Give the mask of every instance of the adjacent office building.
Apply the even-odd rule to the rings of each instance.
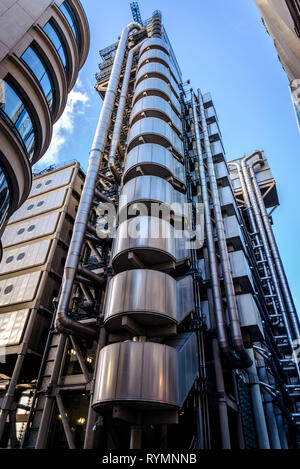
[[[300,4],[299,0],[254,0],[260,12],[262,19],[267,31],[272,39],[277,50],[279,59],[289,79],[293,102],[295,109],[298,126],[300,127]]]
[[[48,335],[53,321],[54,299],[58,297],[64,266],[84,180],[84,175],[78,163],[72,163],[52,171],[46,171],[34,178],[32,188],[28,198],[10,219],[2,237],[3,247],[3,256],[0,266],[0,352],[1,358],[0,371],[0,398],[2,414],[1,421],[2,443],[5,444],[10,437],[12,447],[19,440],[25,427],[40,365]],[[9,391],[7,399],[3,400],[5,390]]]
[[[69,91],[73,88],[79,71],[86,59],[89,48],[89,28],[85,14],[78,0],[36,1],[8,0],[0,4],[0,237],[3,232],[6,222],[13,213],[26,199],[30,191],[32,180],[31,167],[43,156],[50,144],[53,124],[59,119],[65,107]]]

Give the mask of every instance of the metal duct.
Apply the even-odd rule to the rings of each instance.
[[[252,365],[252,361],[245,350],[242,337],[235,294],[231,272],[224,227],[216,179],[212,154],[210,144],[204,108],[203,99],[199,89],[198,92],[198,96],[202,126],[204,137],[205,148],[207,157],[207,164],[212,198],[216,225],[218,237],[218,242],[221,261],[224,280],[224,285],[226,294],[228,311],[230,321],[231,335],[233,346],[241,361],[246,368],[250,367]]]
[[[57,309],[57,314],[55,326],[59,332],[64,332],[95,336],[94,330],[70,319],[68,313],[69,304],[86,231],[99,171],[103,155],[105,143],[111,119],[112,112],[119,84],[120,78],[129,32],[134,29],[141,29],[141,25],[137,23],[131,23],[122,30],[122,32],[109,81],[108,88],[106,92],[89,158],[89,164],[84,186],[73,230],[73,234],[70,245],[67,257],[62,284],[61,293]]]

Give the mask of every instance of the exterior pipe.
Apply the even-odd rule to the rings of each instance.
[[[145,40],[144,40],[129,51],[123,81],[118,109],[112,138],[109,157],[108,164],[111,171],[113,175],[117,182],[120,182],[121,178],[116,166],[116,158],[119,142],[121,131],[126,102],[128,89],[129,85],[132,66],[134,54],[140,49]]]
[[[263,222],[261,216],[248,170],[247,165],[247,161],[252,158],[257,154],[262,152],[255,151],[246,157],[242,159],[241,164],[242,169],[254,214],[256,221],[260,234],[268,262],[271,275],[279,305],[286,331],[287,337],[291,352],[294,353],[293,344],[293,339],[291,334],[290,327],[286,310],[282,295],[280,289],[272,256],[269,246]],[[299,364],[295,363],[296,368],[299,379],[300,377]]]
[[[263,163],[261,152],[259,155],[259,159],[250,164],[250,175],[252,179],[253,185],[263,221],[273,257],[285,301],[287,306],[288,312],[293,329],[295,339],[300,339],[300,330],[299,321],[289,287],[277,245],[274,235],[265,206],[264,201],[257,182],[254,170],[254,166],[258,165],[263,166],[264,162]]]
[[[218,241],[226,295],[227,300],[228,312],[230,320],[231,335],[234,349],[238,355],[244,367],[247,368],[251,366],[252,362],[244,347],[239,318],[230,266],[225,233],[216,178],[215,173],[213,159],[209,139],[205,114],[203,100],[200,90],[198,90],[198,97],[200,108],[200,112],[206,152],[207,156],[207,164],[214,210],[216,227],[218,236]]]
[[[270,443],[272,449],[281,449],[281,444],[279,435],[277,425],[274,409],[273,400],[270,394],[263,387],[262,391],[264,399],[264,405],[265,415],[268,431]],[[259,379],[262,382],[269,384],[269,382],[264,360],[255,351],[255,357],[257,361],[257,371]]]
[[[64,332],[95,337],[95,331],[92,329],[68,317],[68,310],[74,282],[76,275],[89,218],[91,206],[93,201],[95,189],[102,160],[107,136],[120,78],[129,32],[134,29],[141,29],[141,25],[137,23],[131,23],[123,29],[115,58],[107,90],[105,96],[100,115],[90,154],[88,170],[77,214],[74,226],[73,233],[67,257],[62,284],[62,288],[57,310],[56,323],[56,328],[58,332]]]
[[[195,169],[197,178],[197,183],[198,201],[203,203],[204,207],[205,223],[209,262],[215,313],[216,325],[219,347],[225,357],[227,357],[229,364],[232,360],[231,353],[226,331],[226,325],[224,319],[221,290],[217,263],[216,256],[215,242],[214,239],[208,191],[206,180],[205,170],[201,146],[199,126],[197,125],[198,120],[194,93],[192,92],[192,99],[193,117],[195,130],[197,154],[198,156]]]
[[[261,393],[260,388],[256,367],[254,359],[254,354],[253,349],[248,349],[247,352],[252,361],[252,365],[247,371],[249,378],[250,389],[253,406],[253,410],[254,416],[259,449],[270,449],[270,446],[267,428],[264,412]]]
[[[254,237],[255,242],[257,246],[260,244],[259,234],[257,226],[251,205],[243,173],[239,162],[229,162],[227,166],[236,168],[238,173],[239,179],[241,183],[242,191],[243,196],[250,222],[250,228]],[[262,245],[258,248],[264,274],[270,295],[272,292],[272,288],[269,276],[267,269],[267,261],[264,257],[264,252]],[[272,298],[271,301],[274,313],[276,314],[277,310],[277,307],[275,303],[274,298]],[[276,321],[271,321],[274,326],[280,324],[280,319],[277,317]]]

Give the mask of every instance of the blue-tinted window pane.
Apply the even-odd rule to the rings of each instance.
[[[9,124],[18,137],[25,146],[27,150],[29,158],[31,159],[34,153],[35,133],[35,128],[32,120],[23,102],[17,92],[4,80],[0,80],[1,98],[1,110],[5,113],[8,118]]]
[[[53,23],[49,22],[44,26],[43,30],[46,33],[56,49],[61,59],[63,65],[67,73],[67,57],[64,45],[60,36],[56,29],[52,24]]]
[[[34,74],[39,82],[42,88],[49,105],[51,111],[52,110],[53,100],[53,87],[48,73],[46,67],[43,62],[41,58],[39,57],[37,53],[32,47],[28,47],[22,56],[22,60],[24,61]]]
[[[0,167],[0,227],[1,227],[7,215],[10,203],[10,195],[7,180],[4,173],[2,169]]]
[[[77,19],[72,9],[67,1],[65,1],[60,7],[60,9],[64,15],[69,24],[71,28],[77,44],[78,48],[80,47],[80,31]]]

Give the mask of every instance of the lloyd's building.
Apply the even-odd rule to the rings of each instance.
[[[45,294],[55,297],[48,315],[51,324],[42,341],[42,351],[25,360],[36,360],[36,371],[31,375],[22,365],[18,374],[8,359],[3,377],[0,428],[1,445],[29,448],[139,449],[297,448],[299,436],[300,410],[299,364],[293,347],[299,336],[299,321],[272,229],[272,213],[279,204],[276,186],[264,151],[255,151],[247,157],[226,161],[216,110],[211,95],[185,83],[158,10],[149,20],[142,21],[137,4],[132,3],[134,22],[124,27],[117,42],[101,50],[96,89],[104,100],[89,159],[89,166],[85,179],[76,165],[59,169],[52,175],[41,175],[35,182],[49,194],[56,194],[64,188],[70,192],[67,220],[72,226],[55,248],[55,254],[48,264],[49,271],[63,276],[55,294],[47,288]],[[6,288],[12,284],[13,272],[8,270],[2,276]],[[39,203],[42,195],[32,193],[26,204]],[[24,332],[21,325],[17,340],[21,343]],[[46,191],[46,180],[57,181]],[[73,170],[73,180],[62,175]],[[1,288],[0,309],[5,300]],[[18,257],[20,249],[8,254]],[[8,230],[18,221],[12,218]],[[22,309],[15,304],[9,311]],[[21,420],[24,424],[21,430],[17,427]]]

